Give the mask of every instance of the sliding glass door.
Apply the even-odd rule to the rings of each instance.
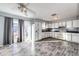
[[[19,24],[17,19],[13,19],[13,43],[15,43],[19,42]]]
[[[4,36],[4,45],[15,43],[22,42],[26,41],[24,42],[32,42],[33,41],[34,43],[35,39],[35,29],[36,29],[38,28],[35,28],[35,22],[29,21],[25,21],[20,19],[6,18],[5,19],[5,23]],[[38,27],[38,26],[37,25],[37,27]],[[37,31],[38,31],[39,30],[37,30]],[[37,35],[37,37],[38,37],[38,36]]]

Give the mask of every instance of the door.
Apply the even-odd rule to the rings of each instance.
[[[19,30],[18,32],[19,28],[18,19],[13,19],[13,43],[15,43],[19,42]]]

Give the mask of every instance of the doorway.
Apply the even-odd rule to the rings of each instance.
[[[17,43],[19,38],[19,30],[18,32],[19,28],[19,24],[17,19],[14,19],[13,22],[13,43]]]
[[[27,42],[31,42],[32,35],[31,32],[31,22],[29,21],[24,21],[24,41]]]

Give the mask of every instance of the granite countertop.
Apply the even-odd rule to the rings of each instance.
[[[45,28],[47,29],[43,29],[42,32],[60,32],[71,33],[79,33],[79,31],[75,30],[64,29],[66,30],[64,31],[60,31],[60,29],[58,28],[53,29],[51,28]]]

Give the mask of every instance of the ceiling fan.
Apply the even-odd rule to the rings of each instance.
[[[27,12],[28,10],[34,13],[36,12],[32,10],[33,9],[28,8],[28,5],[31,3],[18,3],[18,9],[22,12],[26,14],[27,14]]]

